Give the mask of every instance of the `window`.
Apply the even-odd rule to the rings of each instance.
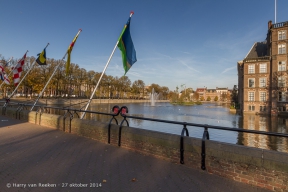
[[[266,87],[266,78],[259,78],[259,87]]]
[[[266,101],[266,92],[260,92],[260,101],[262,102]]]
[[[249,106],[249,111],[255,111],[255,106]]]
[[[283,101],[281,102],[286,101],[286,93],[284,92],[279,92],[278,99],[278,101]]]
[[[260,106],[260,111],[266,111],[266,106]]]
[[[286,83],[286,79],[285,76],[279,76],[278,79],[278,87],[285,87]]]
[[[255,87],[255,79],[253,78],[248,78],[248,87],[250,87],[248,88]]]
[[[267,71],[267,66],[265,62],[264,64],[260,64],[259,67],[259,72],[262,73],[266,73]]]
[[[248,101],[254,101],[254,92],[248,92]]]
[[[286,44],[281,44],[279,45],[278,46],[278,54],[286,54]]]
[[[283,31],[278,31],[278,40],[285,40],[286,38],[286,30],[281,30]]]
[[[252,65],[248,65],[248,74],[252,74],[255,73],[255,65],[254,64]]]
[[[278,64],[278,71],[286,71],[286,61],[279,61]]]

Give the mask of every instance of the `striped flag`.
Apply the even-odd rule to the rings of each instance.
[[[6,73],[2,64],[0,64],[0,79],[6,83],[6,84],[10,84],[10,81]],[[8,62],[7,62],[3,64],[5,65],[6,66]]]
[[[74,45],[75,44],[77,39],[79,35],[79,32],[82,31],[81,28],[80,30],[74,38],[72,42],[69,46],[67,51],[68,57],[67,55],[66,70],[66,75],[68,75],[70,66],[71,57],[71,53],[73,49]]]
[[[2,64],[0,64],[0,73],[1,75],[4,71],[4,68]]]
[[[13,73],[14,85],[17,86],[20,81],[21,74],[23,70],[23,66],[25,62],[26,57],[26,53],[25,53],[21,60],[19,60],[17,65],[13,68]]]
[[[123,32],[122,33],[119,38],[118,48],[119,48],[122,54],[122,58],[123,66],[125,72],[124,76],[132,66],[137,60],[136,56],[136,52],[132,40],[130,33],[130,22],[131,18],[130,16],[124,28],[125,31]]]

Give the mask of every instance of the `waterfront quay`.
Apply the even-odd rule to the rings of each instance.
[[[261,189],[251,185],[238,182],[197,169],[190,168],[180,164],[167,161],[147,155],[145,155],[120,147],[93,140],[92,139],[27,122],[6,116],[0,115],[0,191],[8,192],[17,191],[115,191],[216,191],[264,191],[269,191],[266,189]]]

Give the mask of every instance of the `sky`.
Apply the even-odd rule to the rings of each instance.
[[[0,53],[7,61],[11,56],[19,60],[28,49],[28,56],[37,56],[49,42],[46,52],[47,58],[62,59],[66,52],[68,47],[81,27],[82,30],[72,51],[71,62],[77,64],[88,71],[102,72],[110,56],[124,26],[129,18],[130,11],[134,11],[131,21],[130,28],[131,36],[137,53],[137,61],[126,74],[132,83],[137,80],[143,80],[146,85],[154,83],[168,88],[173,91],[177,86],[181,89],[188,88],[203,88],[214,89],[218,87],[227,87],[231,90],[237,83],[237,61],[243,60],[255,42],[261,42],[265,40],[268,28],[268,20],[275,24],[275,0],[165,0],[84,0],[80,1],[72,0],[0,0]],[[120,77],[124,75],[121,53],[117,47],[105,74]],[[277,0],[276,10],[276,23],[288,21],[287,9],[288,5],[288,0]]]

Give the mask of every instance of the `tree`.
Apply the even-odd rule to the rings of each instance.
[[[214,101],[218,101],[218,97],[217,95],[214,99]]]
[[[227,99],[227,93],[222,93],[221,96],[221,101],[226,101]]]
[[[153,88],[155,90],[153,91],[159,94],[161,90],[161,86],[157,84],[154,84],[154,83],[150,85],[147,90],[149,93],[152,93]]]
[[[211,101],[211,97],[209,95],[206,100],[207,101]]]
[[[127,97],[127,92],[130,91],[131,82],[129,78],[126,76],[121,76],[123,77],[119,78],[119,82],[118,86],[120,91],[120,96],[121,94],[122,92],[123,97]]]
[[[194,90],[193,97],[192,96],[193,100],[199,100],[199,93],[195,91]]]
[[[235,107],[236,109],[238,105],[238,90],[237,85],[234,85],[231,96],[231,106]]]
[[[39,94],[42,90],[52,75],[56,66],[59,66],[48,85],[43,95],[41,96],[52,95],[60,96],[67,95],[90,96],[96,85],[101,75],[101,73],[92,70],[88,71],[82,68],[77,64],[71,63],[69,73],[66,77],[65,61],[46,58],[47,65],[41,65],[35,64],[20,86],[18,91],[28,94]],[[124,76],[120,78],[106,75],[104,74],[97,90],[96,95],[102,96],[104,94],[107,96],[115,95],[113,93],[117,96],[125,94],[130,94],[130,90],[135,97],[140,98],[145,97],[145,83],[140,79],[134,82],[131,87],[131,82],[127,76]],[[167,87],[152,83],[147,90],[148,93],[152,93],[152,88],[159,96],[159,98],[164,99],[172,98],[172,95]],[[4,84],[0,91],[4,92],[3,96],[7,96],[7,93],[11,93],[15,88],[11,74],[10,79],[11,84],[9,85]],[[36,58],[32,57],[26,57],[26,61],[24,67],[21,77],[24,77],[25,73],[30,69],[32,64]],[[10,67],[14,66],[18,63],[19,59],[12,59],[10,62]],[[177,95],[173,94],[173,97],[178,98],[179,89],[177,85],[176,89]],[[10,72],[12,68],[6,67],[6,73]],[[0,54],[0,61],[5,57]],[[185,97],[187,99],[188,90],[187,88]]]
[[[145,85],[143,81],[141,80],[138,80],[134,81],[131,88],[131,92],[135,98],[135,94],[138,99],[140,97],[140,93],[142,92],[144,96],[144,89]]]
[[[169,89],[168,87],[165,86],[161,87],[160,91],[161,89],[160,94],[162,95],[163,99],[168,99]]]

